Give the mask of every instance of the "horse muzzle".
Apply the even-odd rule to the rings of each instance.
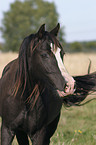
[[[69,84],[68,86],[68,82],[65,86],[64,91],[57,90],[58,95],[61,97],[63,97],[74,94],[74,93],[76,89],[75,85],[76,86],[75,84],[71,86]]]

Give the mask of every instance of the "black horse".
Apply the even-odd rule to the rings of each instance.
[[[53,30],[49,32],[45,31],[45,25],[42,25],[39,30],[36,34],[32,34],[24,39],[21,45],[18,58],[9,63],[4,69],[2,76],[0,80],[0,116],[2,117],[1,138],[1,145],[10,145],[12,142],[15,135],[16,135],[19,145],[29,145],[28,136],[29,136],[33,144],[34,145],[48,145],[50,142],[50,138],[56,130],[60,115],[60,108],[61,110],[63,100],[62,97],[74,93],[75,89],[75,81],[66,71],[64,67],[62,62],[64,51],[60,43],[56,38],[57,34],[59,30],[59,23]]]

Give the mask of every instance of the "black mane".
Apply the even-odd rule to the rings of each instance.
[[[75,76],[74,78],[76,82],[76,90],[73,95],[70,95],[63,98],[63,102],[66,107],[76,106],[80,106],[84,105],[89,102],[96,99],[96,98],[93,98],[84,103],[81,104],[82,101],[86,99],[85,98],[88,96],[86,95],[92,95],[93,92],[96,92],[96,72],[93,73],[81,76]]]

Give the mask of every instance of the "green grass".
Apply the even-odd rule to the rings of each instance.
[[[90,103],[84,106],[80,107],[72,107],[66,111],[64,107],[62,108],[61,117],[58,127],[54,135],[51,140],[51,145],[83,145],[96,145],[96,101],[92,102],[90,102]]]
[[[93,101],[81,107],[72,107],[66,110],[64,107],[62,107],[61,116],[58,126],[58,127],[54,135],[51,139],[51,145],[96,145],[96,101]],[[12,145],[18,145],[15,139]]]

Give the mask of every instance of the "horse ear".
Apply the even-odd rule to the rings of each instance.
[[[37,33],[39,38],[41,39],[42,38],[45,31],[45,24],[41,25],[41,26],[38,31],[38,33]]]
[[[58,33],[60,28],[60,24],[58,23],[56,27],[50,31],[50,33],[56,36],[57,36]]]

